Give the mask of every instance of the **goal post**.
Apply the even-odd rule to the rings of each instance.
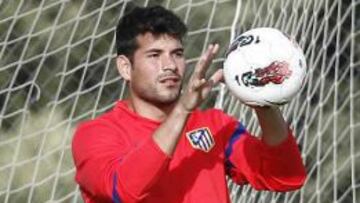
[[[82,202],[78,187],[74,181],[75,171],[71,154],[71,140],[77,124],[84,120],[93,118],[113,107],[116,100],[126,97],[126,85],[115,69],[115,27],[118,20],[124,13],[127,5],[131,2],[141,6],[162,5],[172,10],[187,24],[189,31],[185,41],[185,53],[190,71],[208,45],[214,41],[220,44],[220,52],[211,67],[210,73],[222,66],[225,52],[231,40],[238,34],[255,27],[273,27],[294,36],[304,50],[308,66],[306,84],[291,102],[280,108],[294,132],[308,173],[306,184],[300,190],[284,193],[257,191],[248,186],[238,186],[229,180],[228,184],[232,202],[253,202],[320,203],[324,202],[355,203],[360,201],[360,111],[360,2],[356,0],[164,0],[112,0],[98,1],[42,0],[36,1],[14,0],[0,1],[0,202]],[[253,111],[234,98],[224,86],[217,86],[201,108],[215,106],[236,117],[247,126],[248,130],[256,135],[260,131]]]

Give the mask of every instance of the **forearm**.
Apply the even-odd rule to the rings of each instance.
[[[306,172],[305,167],[302,161],[300,153],[294,137],[290,135],[280,144],[274,146],[270,146],[251,135],[244,134],[240,138],[233,146],[234,150],[229,158],[232,166],[229,171],[229,173],[234,181],[239,184],[243,184],[249,182],[252,186],[254,188],[258,190],[287,191],[297,189],[303,185],[306,179]]]
[[[280,144],[283,141],[287,138],[288,134],[288,126],[283,117],[278,107],[256,107],[255,109],[262,131],[262,138],[265,143],[272,146]]]
[[[171,156],[173,153],[175,149],[182,132],[183,129],[186,123],[187,119],[189,115],[189,112],[185,110],[180,106],[182,105],[177,105],[168,116],[165,120],[153,134],[153,138],[155,142],[167,155]]]

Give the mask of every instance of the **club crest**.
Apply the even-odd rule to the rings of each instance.
[[[203,128],[196,129],[192,131],[186,133],[186,136],[188,139],[193,148],[201,150],[205,152],[209,152],[213,147],[215,144],[215,142],[212,135],[210,131],[207,127],[203,127]]]

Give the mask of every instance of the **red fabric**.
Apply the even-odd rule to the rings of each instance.
[[[229,173],[233,180],[239,184],[250,183],[256,190],[286,191],[297,189],[302,186],[305,180],[306,174],[304,166],[303,166],[299,151],[297,148],[295,140],[290,132],[288,137],[284,142],[279,145],[274,147],[268,146],[260,140],[252,136],[241,136],[239,140],[234,145],[234,151],[229,159],[234,166],[231,168]]]
[[[268,146],[245,131],[240,135],[235,134],[240,125],[237,120],[218,110],[212,109],[205,111],[193,111],[185,127],[173,156],[169,157],[156,145],[151,136],[160,123],[139,116],[127,108],[126,102],[120,100],[115,108],[111,111],[94,120],[82,123],[78,128],[75,134],[72,147],[76,170],[76,180],[79,185],[85,202],[142,202],[146,203],[171,202],[205,202],[209,203],[230,202],[225,177],[226,171],[234,181],[240,184],[250,183],[255,189],[281,191],[292,190],[300,187],[303,183],[306,175],[295,140],[291,134],[286,141],[275,147]],[[212,136],[215,144],[208,153],[194,147],[187,136],[191,132],[205,127]],[[225,151],[230,152],[226,156]]]

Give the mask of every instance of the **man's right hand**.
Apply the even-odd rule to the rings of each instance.
[[[210,45],[205,53],[201,57],[199,61],[196,65],[193,73],[189,81],[188,86],[184,90],[178,102],[174,108],[165,120],[154,133],[153,137],[155,141],[158,145],[167,155],[172,156],[176,147],[178,141],[191,111],[195,109],[208,95],[213,86],[223,79],[223,70],[219,70],[212,75],[207,81],[205,78],[205,74],[215,55],[218,51],[219,47],[216,43],[216,45]]]
[[[203,53],[200,59],[196,65],[194,71],[190,77],[189,82],[187,86],[184,90],[181,96],[176,108],[179,108],[187,112],[190,112],[200,105],[205,99],[209,94],[211,90],[219,81],[223,80],[223,72],[222,68],[217,71],[208,79],[205,78],[206,72],[219,49],[219,44],[214,44],[216,45],[211,44],[208,48],[205,53]]]

